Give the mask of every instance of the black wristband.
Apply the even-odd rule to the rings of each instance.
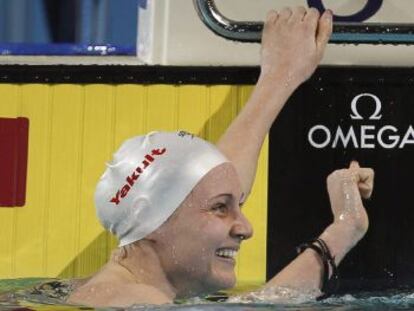
[[[330,277],[328,282],[323,284],[325,285],[322,288],[322,292],[329,296],[330,295],[334,293],[338,290],[339,282],[339,278],[338,269],[335,263],[335,260],[330,251],[325,241],[319,238],[314,241],[314,242],[320,246],[323,249],[330,267],[331,267],[332,272],[331,277]]]
[[[314,250],[319,256],[322,261],[324,270],[322,280],[322,286],[321,290],[324,294],[316,299],[321,300],[326,298],[336,292],[339,284],[339,277],[338,270],[334,258],[331,253],[326,243],[322,239],[318,238],[302,244],[296,249],[299,254],[308,248]],[[331,277],[329,277],[329,267],[331,267],[332,273]]]

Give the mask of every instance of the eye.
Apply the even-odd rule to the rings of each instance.
[[[218,203],[214,205],[213,206],[211,209],[214,213],[216,213],[220,215],[226,215],[228,212],[228,206],[226,204],[222,203]]]

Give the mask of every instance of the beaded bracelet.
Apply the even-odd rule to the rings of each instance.
[[[324,294],[316,299],[321,300],[328,297],[337,291],[339,283],[339,277],[338,270],[334,258],[331,253],[326,243],[321,238],[317,238],[306,243],[304,243],[298,246],[297,249],[298,255],[304,251],[308,248],[312,249],[318,254],[322,261],[324,270],[323,277],[322,286],[321,290]],[[329,277],[329,267],[331,267],[332,273],[331,277]]]

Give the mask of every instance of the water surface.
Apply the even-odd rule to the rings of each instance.
[[[315,301],[313,293],[304,294],[281,288],[283,289],[260,291],[248,296],[238,296],[239,290],[232,291],[229,299],[224,299],[227,294],[212,296],[207,299],[195,298],[190,300],[176,302],[178,304],[157,306],[147,305],[139,305],[131,307],[127,310],[152,311],[173,311],[177,310],[198,311],[265,311],[284,310],[288,311],[333,310],[343,311],[354,310],[414,310],[414,290],[391,290],[379,292],[362,292],[330,297],[322,301]],[[95,310],[91,308],[79,306],[67,305],[57,297],[42,293],[31,291],[33,287],[50,279],[28,278],[24,279],[0,280],[0,310],[18,310],[22,311],[37,310],[41,311],[52,310]],[[98,310],[120,310],[115,308],[99,308]]]

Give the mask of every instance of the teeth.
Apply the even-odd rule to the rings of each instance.
[[[216,251],[216,255],[226,258],[230,258],[234,259],[236,257],[237,253],[237,251],[232,249],[221,249]]]

